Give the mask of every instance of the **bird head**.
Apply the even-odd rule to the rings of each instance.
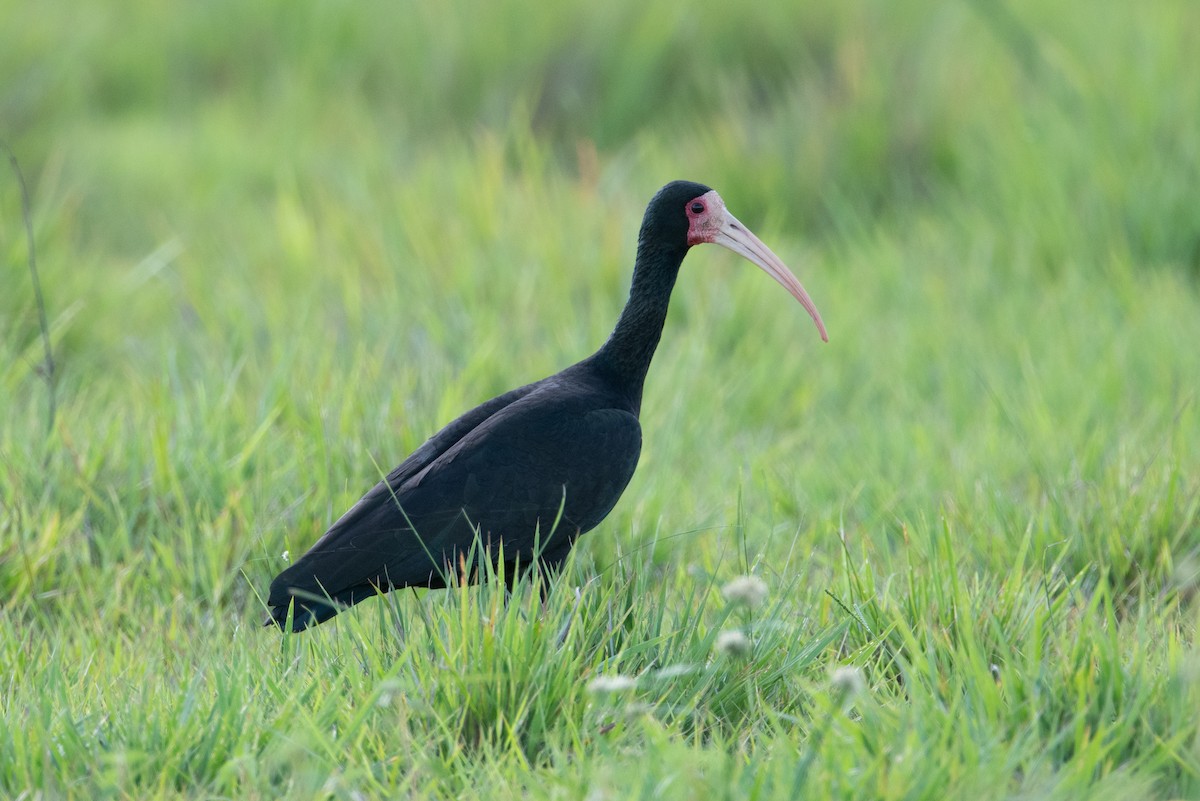
[[[706,243],[717,244],[738,254],[760,267],[785,288],[807,311],[816,325],[823,341],[828,341],[828,335],[817,308],[799,281],[778,256],[726,209],[724,201],[716,191],[702,184],[684,181],[675,181],[663,187],[648,206],[643,224],[643,237],[649,233],[662,241],[687,247]]]

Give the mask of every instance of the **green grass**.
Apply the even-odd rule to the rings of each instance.
[[[112,7],[49,2],[10,8],[0,29],[0,128],[31,180],[38,254],[60,374],[55,428],[46,436],[47,394],[16,181],[0,184],[0,796],[28,798],[369,798],[426,797],[839,799],[1200,798],[1200,398],[1200,11],[1187,0],[1127,4],[874,1],[817,4],[531,3],[219,2],[181,6],[133,0]],[[537,586],[394,594],[298,637],[259,627],[268,581],[374,481],[445,422],[479,401],[572,363],[603,342],[625,298],[639,216],[652,192],[673,177],[705,181],[793,267],[822,309],[832,341],[822,346],[804,312],[764,275],[714,248],[687,258],[643,404],[643,462],[619,506],[582,544],[543,606]],[[720,588],[748,572],[767,583],[768,599],[754,610],[726,601]],[[749,636],[749,654],[720,653],[717,636],[733,629]],[[632,683],[612,692],[592,682],[620,675]]]

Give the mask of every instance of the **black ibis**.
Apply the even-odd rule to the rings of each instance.
[[[551,570],[565,558],[578,536],[598,525],[613,508],[633,475],[641,449],[639,414],[645,378],[663,328],[670,298],[682,261],[691,246],[711,242],[738,253],[766,271],[805,307],[825,341],[828,337],[817,309],[796,277],[767,246],[727,211],[719,193],[699,183],[678,181],[665,185],[649,203],[642,222],[629,298],[610,337],[594,354],[552,376],[502,394],[472,409],[435,434],[367,493],[304,554],[272,581],[268,599],[273,623],[285,627],[294,601],[293,628],[296,632],[329,619],[344,608],[391,589],[406,587],[443,588],[451,581],[473,581],[478,571],[462,572],[469,554],[485,553],[497,562],[502,552],[507,577],[535,563]]]

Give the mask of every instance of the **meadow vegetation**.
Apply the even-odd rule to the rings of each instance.
[[[368,798],[1103,799],[1200,797],[1200,407],[1200,7],[1187,0],[1148,3],[912,0],[794,3],[375,0],[82,4],[52,0],[8,6],[0,32],[0,131],[29,177],[36,243],[58,371],[52,431],[16,180],[0,179],[0,796],[22,798]],[[771,280],[720,249],[699,248],[685,262],[643,404],[644,451],[637,475],[612,515],[583,541],[543,606],[538,579],[445,592],[398,592],[297,637],[260,627],[268,581],[394,463],[467,407],[578,360],[603,342],[625,300],[640,213],[655,189],[675,177],[707,182],[796,271],[822,310],[832,341],[823,346],[804,312]],[[766,583],[759,605],[721,594],[744,574]]]

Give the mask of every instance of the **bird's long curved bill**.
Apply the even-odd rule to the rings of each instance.
[[[817,327],[823,341],[828,342],[828,336],[820,314],[812,300],[799,281],[780,259],[754,234],[732,215],[726,212],[726,218],[715,238],[711,241],[740,255],[759,266],[792,294],[811,316]]]

